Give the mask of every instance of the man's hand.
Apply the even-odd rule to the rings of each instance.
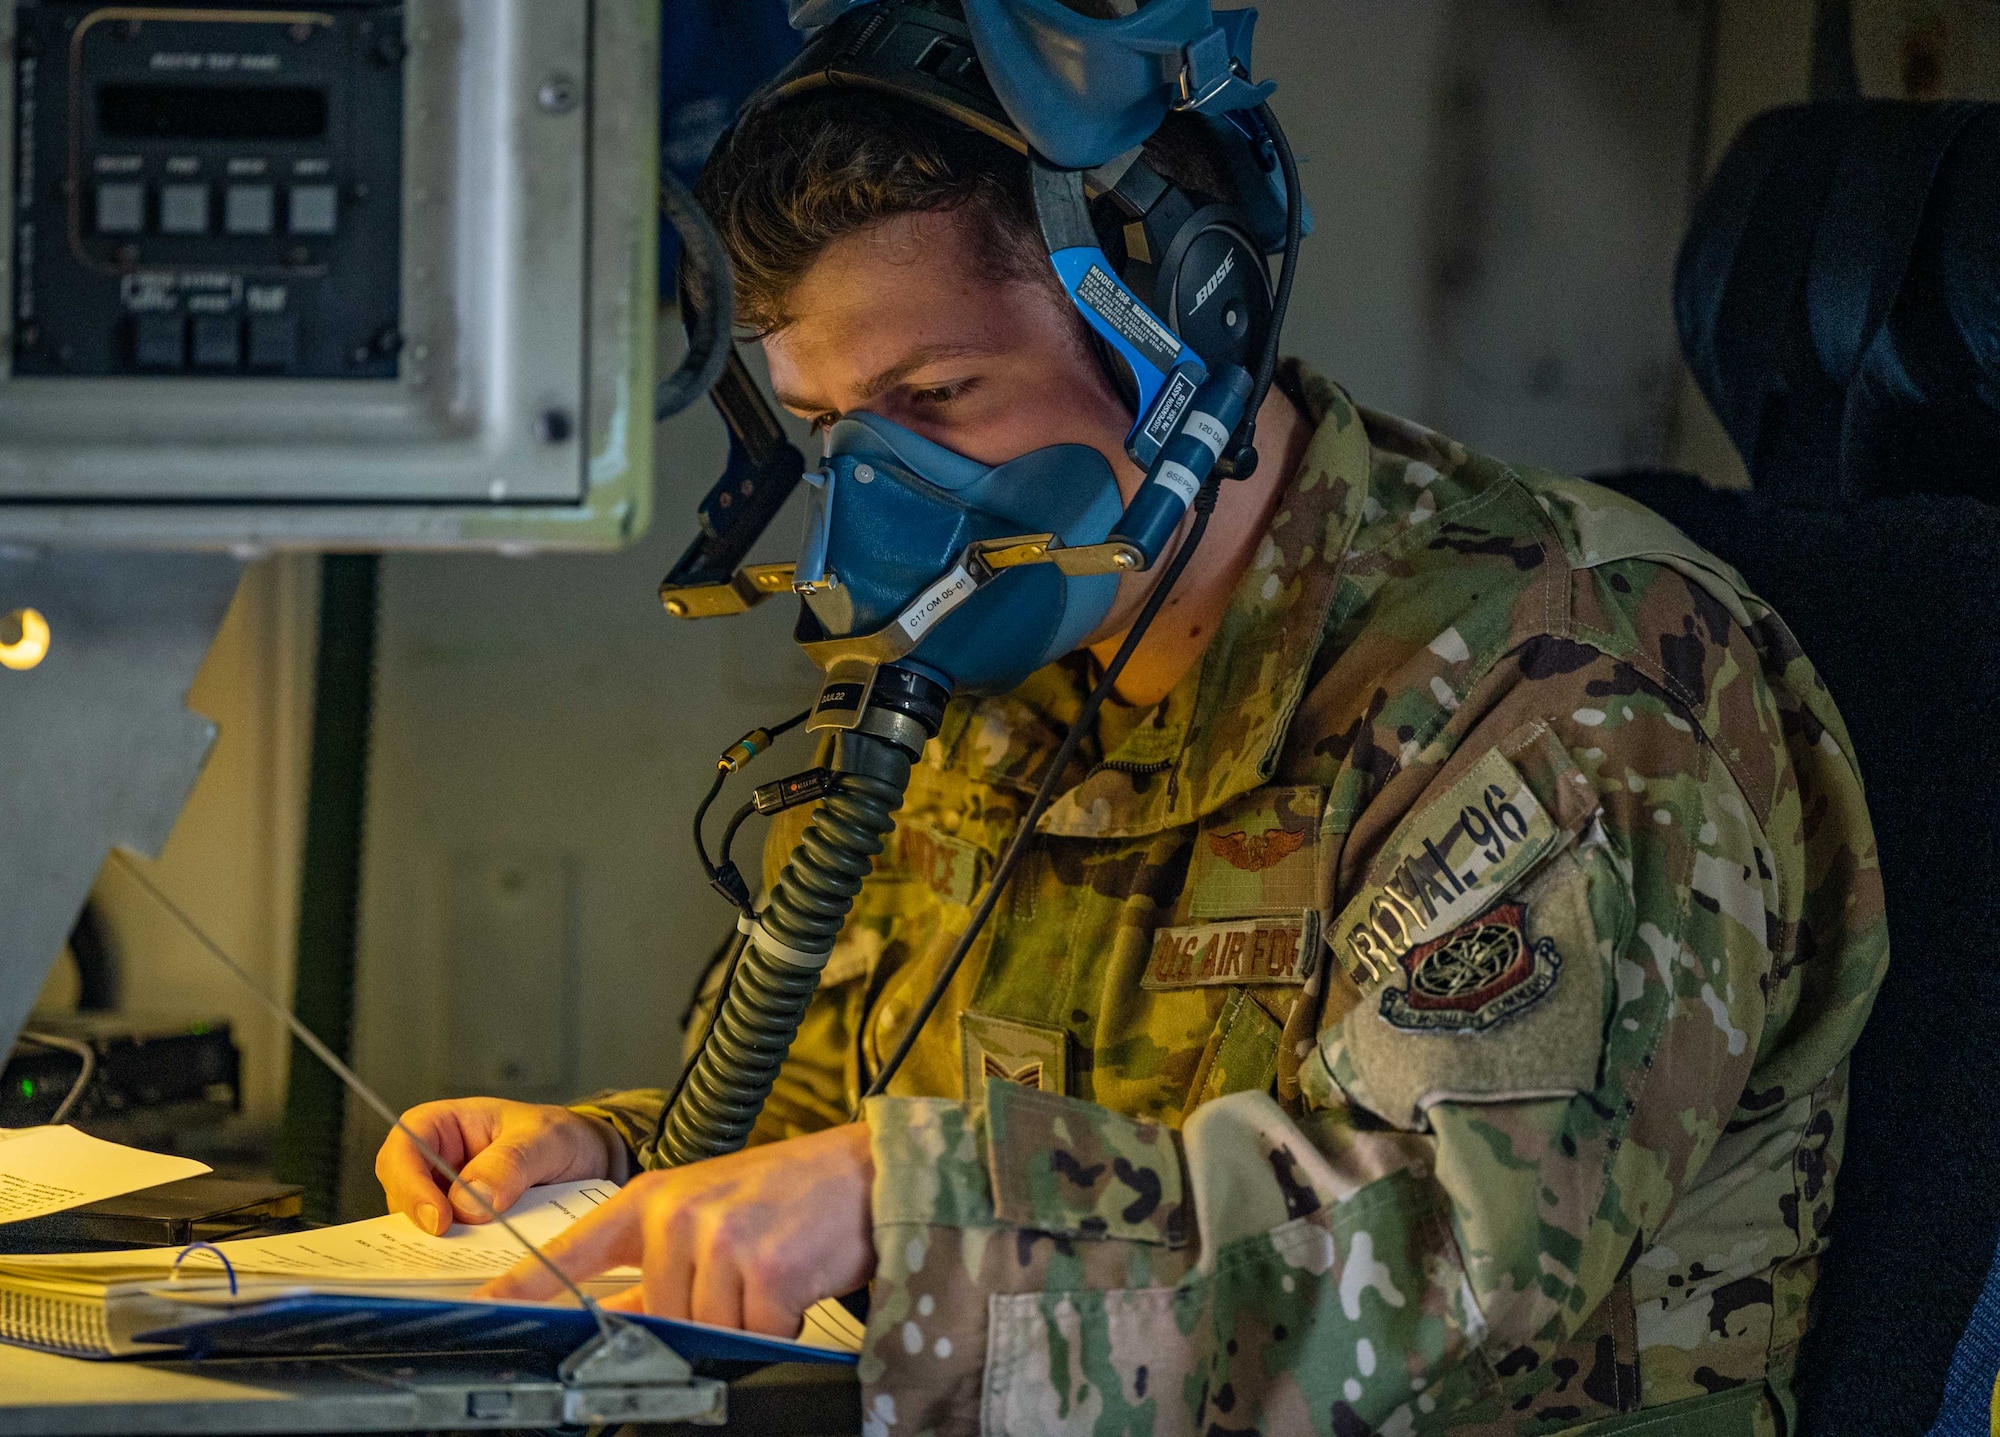
[[[550,1182],[622,1177],[626,1159],[622,1143],[608,1125],[559,1107],[488,1098],[467,1098],[426,1103],[404,1112],[402,1121],[461,1173],[464,1183],[474,1185],[496,1211],[506,1211],[528,1187]],[[453,1184],[448,1200],[427,1160],[401,1130],[392,1130],[378,1153],[375,1169],[392,1211],[405,1213],[427,1233],[442,1234],[453,1220],[480,1224],[489,1218],[460,1184]]]
[[[606,1302],[607,1306],[786,1337],[797,1334],[804,1310],[820,1299],[862,1287],[875,1268],[869,1203],[873,1172],[866,1126],[858,1123],[677,1168],[639,1174],[609,1203],[597,1208],[543,1248],[547,1256],[571,1277],[582,1278],[622,1264],[639,1264],[642,1284]],[[561,1287],[545,1267],[529,1258],[479,1290],[479,1296],[540,1299],[556,1295]]]

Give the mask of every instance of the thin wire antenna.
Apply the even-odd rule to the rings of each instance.
[[[477,1207],[545,1267],[594,1319],[605,1341],[613,1340],[615,1321],[567,1274],[528,1239],[475,1188],[464,1182],[458,1170],[403,1123],[384,1101],[254,977],[231,958],[179,905],[154,884],[121,849],[113,848],[112,855],[143,889],[216,959],[236,977],[264,1007],[281,1019],[293,1034],[379,1116],[403,1133],[437,1171],[470,1196]]]
[[[43,1047],[68,1052],[80,1059],[82,1068],[68,1093],[47,1121],[50,1126],[61,1124],[86,1091],[94,1074],[97,1060],[94,1050],[88,1043],[61,1035],[23,1028],[20,1036]]]

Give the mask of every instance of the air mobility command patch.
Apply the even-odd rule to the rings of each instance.
[[[1410,949],[1400,960],[1409,980],[1404,988],[1386,987],[1380,998],[1381,1017],[1393,1027],[1412,1032],[1481,1032],[1517,1015],[1547,995],[1554,986],[1563,961],[1552,938],[1545,936],[1530,942],[1525,929],[1525,910],[1520,903],[1503,902],[1447,935]]]
[[[1497,902],[1556,849],[1563,834],[1514,765],[1497,748],[1481,757],[1443,796],[1427,804],[1397,831],[1376,871],[1383,876],[1360,891],[1335,920],[1330,938],[1337,959],[1360,987],[1395,973],[1413,950],[1450,938]]]

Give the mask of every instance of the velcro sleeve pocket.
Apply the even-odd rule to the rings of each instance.
[[[1126,1117],[1099,1106],[990,1078],[985,1093],[988,1157],[995,1214],[1002,1224],[1085,1239],[1114,1239],[1180,1248],[1189,1238],[1179,1137],[1167,1127]]]
[[[1587,845],[1563,851],[1505,899],[1450,934],[1405,954],[1392,977],[1373,987],[1326,1040],[1338,1041],[1371,1107],[1398,1128],[1421,1129],[1433,1104],[1507,1102],[1566,1096],[1595,1089],[1602,1048],[1606,993],[1606,957],[1590,902],[1592,881],[1617,881],[1615,869]]]
[[[1548,726],[1534,722],[1478,756],[1400,824],[1333,928],[1336,955],[1360,988],[1360,1001],[1319,1037],[1317,1088],[1334,1086],[1400,1129],[1422,1130],[1428,1109],[1439,1102],[1492,1103],[1564,1096],[1594,1089],[1602,1051],[1610,951],[1621,935],[1598,930],[1605,920],[1622,927],[1631,904],[1628,886],[1603,837],[1595,789]]]

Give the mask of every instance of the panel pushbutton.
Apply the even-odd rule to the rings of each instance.
[[[253,314],[248,320],[248,361],[251,368],[263,371],[282,371],[291,369],[297,361],[299,344],[299,328],[296,316],[289,313]]]
[[[330,184],[294,185],[289,192],[289,233],[301,236],[330,236],[336,232],[337,214],[337,188]]]
[[[142,184],[129,182],[99,183],[96,192],[96,224],[99,233],[109,235],[137,235],[144,231],[146,216],[146,190]]]
[[[169,184],[160,193],[160,231],[167,235],[205,235],[209,229],[209,190],[204,184]]]
[[[225,199],[225,229],[228,234],[238,236],[268,235],[273,233],[275,221],[275,194],[273,186],[266,184],[239,184],[229,186]]]
[[[193,361],[196,367],[207,369],[235,369],[242,361],[242,322],[237,314],[229,312],[196,314],[192,321]]]
[[[135,316],[133,322],[134,360],[138,368],[158,371],[183,369],[186,361],[186,318],[179,310],[143,312]]]

